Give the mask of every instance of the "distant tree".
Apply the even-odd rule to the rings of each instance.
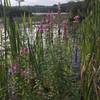
[[[20,3],[25,1],[23,0],[16,0],[18,3],[20,8]]]
[[[3,10],[2,4],[2,0],[0,0],[0,18],[2,16]]]

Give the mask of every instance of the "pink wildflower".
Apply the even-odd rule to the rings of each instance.
[[[67,25],[68,25],[66,20],[64,20],[62,24],[63,28],[63,38],[66,39],[67,37]]]
[[[78,23],[80,19],[80,16],[76,15],[78,16],[74,16],[74,18],[72,19],[74,19],[73,23]]]
[[[80,15],[79,17],[78,15],[74,17],[74,20],[79,20],[80,19]]]
[[[27,47],[23,47],[21,50],[21,54],[25,54],[24,55],[29,53],[29,49]]]
[[[47,18],[46,22],[48,23],[46,24],[49,24],[53,22],[53,14],[49,11],[48,10]]]
[[[40,26],[38,26],[37,32],[42,33],[43,33],[43,24],[41,22]]]
[[[12,64],[11,67],[11,73],[14,74],[16,73],[18,68],[18,64]]]

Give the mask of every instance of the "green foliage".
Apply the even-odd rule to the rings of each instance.
[[[99,42],[100,38],[100,34],[98,33],[100,33],[99,29],[100,21],[100,14],[99,12],[100,8],[97,6],[100,6],[100,2],[99,0],[95,1],[90,0],[90,4],[94,4],[94,6],[92,6],[92,9],[88,16],[82,23],[81,27],[80,28],[81,31],[80,31],[82,34],[81,49],[82,53],[81,51],[82,67],[82,92],[84,100],[99,100],[100,98],[100,94],[99,96],[100,90],[98,88],[97,80],[99,80],[100,82],[100,75],[97,77],[98,72],[100,68],[100,49],[99,45],[100,41]]]
[[[72,69],[71,64],[72,49],[73,45],[72,40],[72,34],[69,33],[67,38],[64,41],[59,33],[59,29],[53,27],[56,26],[52,24],[46,32],[38,32],[40,31],[34,32],[34,30],[35,30],[32,24],[34,20],[31,15],[25,16],[25,14],[21,17],[22,23],[22,24],[18,22],[18,19],[14,20],[11,16],[6,16],[6,13],[9,12],[10,8],[9,4],[10,3],[5,0],[5,4],[3,8],[4,20],[4,30],[5,36],[4,40],[5,42],[4,47],[5,49],[0,56],[0,69],[1,67],[0,74],[0,100],[8,100],[12,99],[17,100],[76,100],[74,99],[79,100],[82,98],[84,100],[99,100],[100,98],[100,84],[99,86],[100,80],[100,44],[100,32],[99,28],[100,24],[100,12],[99,14],[100,8],[99,9],[100,4],[100,0],[94,1],[91,0],[90,5],[94,3],[94,5],[90,13],[86,14],[88,15],[81,23],[77,23],[80,25],[69,26],[72,28],[70,29],[75,28],[77,33],[79,33],[79,45],[81,53],[81,80],[76,80],[75,74]],[[0,40],[1,46],[3,46],[2,33],[0,30],[0,35],[1,39]],[[6,37],[8,33],[9,43],[7,43]],[[29,34],[34,34],[34,36],[31,40]],[[27,32],[27,25],[30,31]],[[58,20],[57,24],[59,25],[60,21]],[[56,38],[55,36],[56,33]]]

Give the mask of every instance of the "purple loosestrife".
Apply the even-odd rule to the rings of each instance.
[[[15,74],[17,72],[19,65],[15,63],[13,64],[11,64],[10,69],[11,74]]]
[[[67,37],[67,28],[68,24],[66,20],[65,19],[62,23],[63,31],[63,38],[66,39]]]
[[[59,1],[58,6],[58,31],[59,39],[61,34],[61,28],[60,30],[61,26],[60,27],[61,19],[60,17],[61,13],[61,5]]]
[[[53,15],[49,10],[47,16],[46,20],[47,28],[50,28],[52,26],[53,22]]]
[[[40,22],[39,22],[36,27],[36,32],[39,33],[40,27]]]
[[[50,11],[48,11],[47,18],[47,24],[49,24],[51,20],[51,15]]]
[[[80,16],[76,15],[78,16],[74,16],[73,21],[73,23],[78,23],[80,19]]]
[[[61,11],[61,5],[59,1],[58,6],[58,15],[60,15]]]
[[[76,16],[74,16],[73,19],[73,27],[74,25],[73,30],[76,31],[78,23],[80,22],[80,16],[78,15]]]
[[[21,55],[25,55],[29,53],[29,49],[27,47],[23,47],[21,50]]]
[[[43,23],[41,23],[37,28],[37,32],[39,33],[43,33],[44,32]]]
[[[42,24],[46,24],[46,17],[44,17],[41,22]]]

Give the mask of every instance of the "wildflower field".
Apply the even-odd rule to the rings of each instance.
[[[39,22],[35,24],[34,22],[33,16],[29,14],[27,17],[25,14],[21,17],[21,24],[18,18],[12,19],[14,18],[5,14],[10,11],[11,7],[9,0],[3,0],[3,12],[2,16],[3,24],[3,29],[0,29],[0,100],[100,100],[100,0],[90,0],[88,3],[88,8],[84,16],[84,19],[81,19],[81,15],[69,16],[65,16],[65,18],[62,18],[61,11],[60,2],[58,5],[58,11],[55,16],[50,10],[47,15],[43,16]]]

